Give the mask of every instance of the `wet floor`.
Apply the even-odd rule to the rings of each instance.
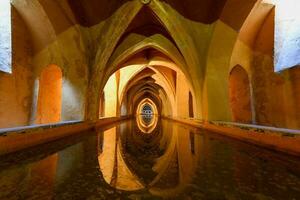
[[[271,199],[286,200],[300,199],[300,159],[273,152],[224,137],[215,134],[151,116],[141,116],[133,120],[121,123],[103,130],[98,130],[94,132],[86,132],[76,136],[67,138],[6,156],[0,157],[0,200],[21,200],[26,199],[43,200],[54,199],[61,200],[132,199],[173,199],[238,200],[251,199],[267,200]]]

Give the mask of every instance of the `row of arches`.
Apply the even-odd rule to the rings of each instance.
[[[156,114],[162,114],[162,108],[165,108],[163,114],[171,116],[179,111],[173,111],[172,108],[178,107],[175,104],[177,72],[171,69],[165,68],[161,66],[157,67],[137,66],[129,66],[121,69],[114,73],[108,80],[104,89],[101,93],[100,97],[99,114],[99,118],[104,117],[111,117],[123,115],[133,114],[135,110],[139,107],[138,104],[150,96],[150,100],[156,108]],[[57,123],[62,121],[62,104],[63,86],[64,82],[62,69],[59,66],[52,64],[44,68],[41,72],[36,81],[35,88],[36,92],[32,110],[31,116],[32,120],[31,124],[44,124]],[[193,97],[190,87],[188,94],[188,107],[184,109],[188,111],[189,114],[184,117],[193,117],[194,110],[193,105]],[[140,98],[136,98],[133,106],[128,103],[128,94],[131,90],[131,98],[136,97],[136,92],[143,92],[143,94]],[[156,89],[161,92],[155,95],[151,94]],[[171,97],[166,92],[173,94],[172,100],[168,99]],[[142,83],[144,87],[135,88],[141,83]],[[181,85],[185,84],[188,81],[182,81]],[[163,102],[168,102],[167,105],[163,105]],[[143,82],[146,77],[147,81]],[[187,84],[185,87],[189,87]]]
[[[100,92],[99,117],[111,117],[127,115],[135,115],[140,108],[140,104],[146,100],[152,104],[156,111],[155,114],[167,116],[194,118],[194,103],[193,88],[190,87],[186,78],[178,68],[170,68],[171,60],[162,64],[158,65],[154,63],[145,65],[141,64],[129,65],[119,69],[110,76],[102,92]],[[134,60],[129,59],[126,63],[134,63]],[[143,59],[143,55],[141,53],[139,59]],[[157,53],[154,49],[152,53]],[[180,84],[175,84],[180,81]]]
[[[55,1],[32,1],[26,0],[26,8],[19,0],[15,0],[13,4],[30,30],[26,34],[34,33],[32,45],[34,57],[34,64],[33,71],[39,71],[36,66],[42,66],[46,63],[57,63],[62,66],[65,72],[74,71],[78,73],[76,79],[83,74],[82,69],[86,70],[86,78],[80,86],[74,84],[74,87],[82,87],[78,95],[73,95],[63,102],[61,95],[66,94],[64,83],[59,87],[53,84],[52,88],[57,88],[57,94],[44,94],[43,90],[51,91],[50,86],[43,86],[41,77],[37,104],[33,106],[36,114],[33,120],[37,123],[49,123],[61,120],[84,119],[93,120],[99,117],[118,116],[133,112],[135,105],[130,105],[134,101],[142,100],[145,96],[150,94],[158,102],[167,102],[162,108],[163,114],[173,116],[192,117],[209,121],[219,120],[249,123],[256,121],[263,124],[271,125],[275,124],[288,127],[281,118],[282,110],[278,109],[276,120],[268,116],[275,114],[269,110],[279,107],[275,101],[270,102],[273,106],[264,105],[263,101],[270,95],[262,89],[253,91],[256,100],[259,99],[260,105],[253,102],[251,95],[251,82],[259,76],[252,78],[249,84],[241,70],[233,70],[228,80],[228,69],[236,63],[236,57],[241,58],[243,67],[248,70],[249,66],[245,66],[245,57],[254,57],[254,73],[260,75],[260,69],[265,70],[267,64],[271,66],[272,58],[266,57],[272,55],[273,46],[274,10],[272,5],[267,5],[261,1],[246,1],[233,12],[229,5],[236,5],[233,0],[224,1],[215,19],[219,21],[213,25],[204,23],[204,21],[188,17],[187,13],[179,12],[179,1],[174,8],[163,2],[154,0],[147,4],[143,4],[139,1],[132,1],[114,4],[118,6],[114,9],[114,14],[108,19],[100,16],[100,21],[91,24],[96,27],[90,28],[87,24],[86,31],[90,34],[81,34],[83,29],[73,26],[80,14],[72,12],[87,8],[90,2],[80,6],[69,1],[62,5]],[[140,70],[147,65],[153,74],[145,76],[148,80],[144,82],[136,78],[126,85],[123,76],[122,70],[135,63]],[[81,117],[64,117],[65,113],[62,109],[68,110],[68,102],[77,101],[77,97],[84,105],[81,109]],[[275,78],[263,77],[271,80],[264,84],[270,85],[282,82],[280,78]],[[252,56],[241,56],[241,50],[249,51]],[[117,91],[116,98],[109,99],[111,91]],[[62,7],[55,12],[51,12],[50,8],[57,8],[57,4]],[[61,20],[58,24],[54,15],[60,16]],[[162,78],[162,76],[171,77],[176,73],[176,78]],[[138,82],[145,85],[141,88],[136,86]],[[261,83],[255,80],[254,89]],[[148,49],[156,49],[155,53],[149,53]],[[114,85],[105,89],[108,82]],[[139,92],[139,96],[134,97],[134,91]],[[254,113],[254,104],[256,111],[263,111],[258,114]],[[49,109],[44,106],[53,102]],[[113,109],[109,109],[108,104],[113,104]],[[93,45],[93,51],[86,50]],[[101,1],[102,5],[109,7],[106,3]],[[244,89],[246,85],[250,85],[250,89]],[[286,94],[280,90],[277,94]],[[83,21],[88,16],[81,16]],[[71,112],[80,112],[75,109]],[[45,26],[42,30],[41,23]],[[112,75],[114,80],[109,80]],[[187,81],[186,85],[180,84]],[[168,65],[168,69],[162,69]]]

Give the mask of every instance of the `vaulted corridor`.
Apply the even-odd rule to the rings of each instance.
[[[263,199],[300,199],[300,45],[300,19],[298,15],[300,3],[296,0],[89,0],[1,0],[0,5],[0,166],[0,199],[54,199]],[[27,190],[33,185],[40,185],[32,191]]]

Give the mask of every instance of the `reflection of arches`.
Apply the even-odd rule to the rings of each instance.
[[[249,80],[247,72],[240,66],[238,65],[234,67],[230,73],[229,82],[230,101],[233,119],[233,121],[238,122],[247,123],[251,123],[252,119],[251,106],[250,81],[249,83]]]
[[[194,118],[194,114],[193,101],[193,97],[191,92],[189,92],[189,116],[190,118]]]
[[[59,122],[61,119],[61,110],[62,88],[62,72],[60,68],[58,66],[54,65],[48,65],[42,72],[39,79],[39,91],[38,95],[37,114],[36,123],[39,124],[52,123]]]

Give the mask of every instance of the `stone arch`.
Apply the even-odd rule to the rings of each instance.
[[[145,50],[144,48],[148,48],[149,46],[153,47],[153,43],[148,44],[146,41],[145,43],[142,43],[147,46],[140,46],[137,48],[132,48],[136,51],[132,52],[127,52],[124,56],[121,52],[118,57],[114,55],[114,59],[115,61],[110,63],[111,68],[110,66],[109,72],[106,72],[105,78],[102,80],[104,84],[111,74],[119,70],[127,67],[128,66],[141,65],[140,70],[137,70],[137,72],[140,71],[145,68],[145,66],[149,65],[148,67],[156,73],[157,78],[156,80],[160,82],[163,86],[163,87],[166,91],[170,91],[167,93],[175,95],[175,91],[173,91],[174,87],[173,89],[166,80],[165,82],[165,78],[163,75],[159,70],[155,69],[156,66],[160,66],[168,68],[171,70],[174,70],[178,75],[178,73],[182,74],[185,78],[190,89],[194,96],[194,89],[191,84],[192,84],[189,80],[177,65],[170,60],[166,60],[157,59],[160,57],[154,57],[148,62],[142,62],[141,64],[141,59],[137,59],[137,58],[126,60],[131,54],[135,54],[134,55],[138,52]],[[122,90],[120,94],[121,96],[121,103],[123,100],[123,96],[126,91]],[[171,99],[172,105],[175,105],[174,100],[175,102],[175,96],[173,97],[172,95]],[[132,77],[133,78],[134,78],[137,73],[134,73]],[[118,67],[113,67],[113,66],[117,66]],[[181,63],[185,61],[180,62]]]
[[[135,95],[131,97],[132,101],[132,106],[135,107],[137,102],[139,102],[139,100],[145,96],[147,96],[147,94],[153,97],[153,99],[156,99],[157,106],[159,111],[160,111],[159,114],[161,114],[162,109],[167,108],[169,108],[170,102],[170,100],[166,92],[161,86],[157,85],[148,85],[146,84],[142,86],[137,86],[133,88],[133,91],[137,91],[137,95]]]
[[[131,56],[148,49],[152,49],[156,50],[164,55],[168,56],[171,60],[157,60],[156,57],[148,61],[144,61],[138,60],[139,64],[144,65],[156,66],[154,65],[163,66],[171,69],[175,71],[179,71],[184,74],[193,93],[195,93],[194,85],[193,80],[187,70],[187,65],[184,60],[180,53],[176,48],[169,40],[162,36],[158,35],[155,35],[148,38],[142,40],[136,44],[132,46],[126,46],[121,47],[122,51],[117,48],[115,52],[108,63],[108,70],[104,76],[104,83],[113,72],[124,66],[128,65],[126,59]],[[133,62],[131,60],[130,64]]]
[[[124,97],[128,90],[133,86],[139,81],[151,75],[152,78],[162,87],[164,91],[165,91],[169,94],[168,97],[169,100],[171,104],[175,111],[175,92],[166,80],[166,79],[162,73],[158,70],[153,67],[147,66],[149,67],[144,67],[140,70],[133,76],[129,79],[122,92],[120,102],[123,102]],[[142,76],[139,76],[139,73],[145,72],[144,71],[148,69],[149,73],[152,71],[154,73],[153,75],[151,74],[146,74]]]
[[[229,89],[230,103],[232,114],[232,118],[234,122],[249,123],[253,122],[252,121],[251,101],[250,84],[249,78],[247,73],[246,70],[239,65],[238,65],[234,67],[230,73],[229,78]]]
[[[98,47],[100,47],[96,55],[94,68],[93,71],[89,87],[87,115],[87,119],[94,119],[96,115],[98,109],[99,99],[99,92],[101,89],[101,84],[99,80],[103,78],[103,74],[107,72],[105,69],[110,56],[111,56],[120,39],[125,32],[130,23],[137,15],[143,6],[148,6],[159,19],[171,35],[177,45],[182,44],[179,48],[184,57],[189,61],[188,66],[194,66],[194,70],[198,69],[199,64],[197,55],[195,55],[197,52],[191,37],[185,37],[189,34],[181,34],[185,29],[182,23],[178,23],[175,27],[173,23],[170,22],[175,19],[170,19],[170,17],[162,6],[159,1],[151,1],[150,4],[144,5],[137,1],[132,1],[127,3],[117,11],[113,18],[106,24],[107,26],[106,32],[101,36],[103,43],[100,41]],[[130,8],[131,12],[121,12],[125,10]],[[189,69],[190,73],[195,75],[198,73],[192,73],[193,69]],[[127,20],[120,20],[120,18],[125,19]],[[115,27],[119,27],[116,31]],[[198,80],[193,78],[190,80]],[[109,26],[114,23],[114,26]],[[188,46],[190,48],[184,48]]]
[[[146,95],[153,97],[152,100],[156,99],[155,100],[159,113],[160,114],[163,109],[167,110],[171,112],[170,107],[170,99],[169,99],[167,94],[164,89],[160,86],[154,83],[151,85],[142,81],[138,81],[129,91],[128,94],[128,98],[131,104],[129,106],[129,112],[132,113],[134,112],[137,103],[146,97],[148,96]]]

